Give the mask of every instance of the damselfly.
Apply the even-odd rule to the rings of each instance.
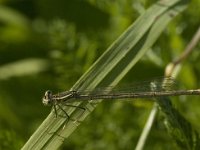
[[[56,116],[57,118],[57,113],[56,106],[57,106],[65,113],[69,120],[69,116],[65,111],[60,104],[63,103],[67,106],[80,108],[81,109],[85,110],[85,108],[78,106],[70,105],[70,103],[75,101],[96,100],[102,99],[106,100],[125,99],[147,98],[155,98],[167,96],[171,96],[190,95],[200,95],[200,89],[190,90],[178,90],[174,88],[174,84],[175,82],[173,78],[159,78],[154,80],[146,81],[142,82],[136,85],[128,86],[127,86],[123,88],[115,88],[113,89],[112,87],[98,88],[91,90],[83,90],[85,91],[74,90],[68,91],[53,95],[51,91],[50,90],[46,91],[44,96],[43,99],[43,104],[49,106],[53,106]]]

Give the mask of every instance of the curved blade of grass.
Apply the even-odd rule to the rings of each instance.
[[[165,117],[165,124],[169,133],[176,142],[178,146],[182,149],[191,150],[198,150],[200,147],[200,138],[198,133],[186,119],[175,109],[170,100],[168,97],[163,97],[156,100],[159,106]]]
[[[175,0],[171,1],[160,1],[151,7],[132,24],[104,53],[91,67],[75,84],[72,89],[77,90],[92,89],[99,86],[115,86],[125,75],[136,63],[146,52],[153,44],[164,29],[170,20],[182,10],[185,9],[186,1],[180,0]],[[64,130],[63,127],[66,122],[67,117],[59,117],[55,120],[55,115],[52,111],[49,115],[31,137],[22,149],[57,149],[64,141],[64,139],[68,137],[86,117],[88,115],[92,112],[96,105],[92,104],[88,102],[76,102],[71,105],[77,105],[85,107],[87,111],[83,111],[77,108],[72,108],[64,107],[64,110],[69,114],[72,119],[66,123]],[[66,116],[62,111],[58,110],[59,116]],[[166,18],[168,15],[168,19],[164,20],[163,17]]]

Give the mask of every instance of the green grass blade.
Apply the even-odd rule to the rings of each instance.
[[[184,9],[187,5],[187,1],[179,0],[172,1],[160,1],[151,7],[142,15],[121,35],[91,67],[76,83],[72,88],[76,90],[92,89],[96,87],[103,86],[108,86],[110,85],[115,86],[125,75],[140,59],[148,50],[155,42],[170,20]],[[87,111],[83,111],[77,108],[64,107],[64,110],[69,114],[72,119],[67,123],[64,129],[63,128],[66,121],[66,117],[59,117],[55,120],[55,115],[52,111],[49,115],[31,137],[22,149],[56,149],[63,143],[65,138],[69,136],[85,118],[87,116],[92,112],[96,105],[92,104],[88,102],[76,102],[71,105],[77,105],[85,107]],[[62,111],[58,110],[59,116],[66,116]]]
[[[174,108],[169,98],[163,97],[164,98],[157,99],[157,102],[166,119],[165,124],[169,133],[173,138],[176,142],[178,146],[182,149],[193,150],[198,150],[200,147],[200,138],[198,133],[186,119]]]

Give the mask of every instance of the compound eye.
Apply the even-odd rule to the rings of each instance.
[[[48,89],[45,93],[45,96],[51,96],[52,94],[53,93],[49,90]]]
[[[46,90],[44,97],[43,96],[43,101],[42,101],[44,105],[51,105],[52,95],[52,93],[49,89],[47,92]]]

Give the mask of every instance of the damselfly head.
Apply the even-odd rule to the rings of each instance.
[[[49,90],[48,89],[45,93],[45,94],[42,101],[45,106],[49,106],[52,105],[52,92]]]

